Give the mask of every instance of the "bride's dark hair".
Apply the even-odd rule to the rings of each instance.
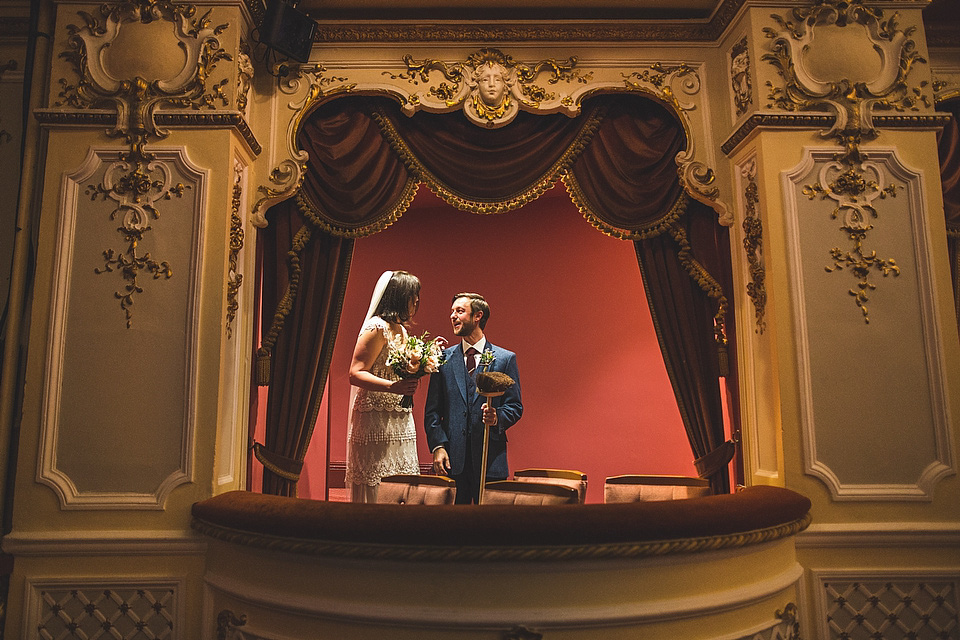
[[[410,302],[416,299],[420,292],[421,284],[418,278],[406,271],[394,271],[377,306],[374,315],[391,322],[405,323],[410,319]]]

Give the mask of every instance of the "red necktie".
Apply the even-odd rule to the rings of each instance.
[[[479,352],[475,348],[471,347],[466,350],[466,370],[468,374],[472,376],[475,370],[476,366],[476,356]]]

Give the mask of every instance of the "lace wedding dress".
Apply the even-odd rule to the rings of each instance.
[[[399,406],[402,395],[357,388],[350,414],[347,439],[346,485],[357,484],[372,486],[379,485],[381,478],[396,474],[419,474],[419,466],[416,442],[416,429],[411,409]],[[376,376],[395,381],[399,378],[386,364],[389,343],[394,334],[385,320],[375,316],[366,322],[361,331],[378,330],[386,339],[386,343],[369,371]]]

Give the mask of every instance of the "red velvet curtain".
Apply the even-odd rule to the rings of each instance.
[[[581,117],[519,113],[514,121],[501,129],[483,129],[467,121],[461,113],[401,115],[392,102],[373,98],[336,99],[320,107],[305,121],[298,142],[311,156],[296,210],[286,203],[269,220],[280,228],[262,239],[286,248],[291,276],[284,278],[277,250],[271,275],[264,264],[264,283],[285,291],[261,344],[260,359],[271,364],[266,442],[256,446],[257,456],[273,474],[264,483],[264,493],[290,493],[296,481],[320,400],[347,279],[352,239],[382,230],[407,209],[417,184],[423,182],[454,207],[476,212],[505,211],[524,205],[563,178],[575,202],[594,225],[610,235],[634,241],[665,356],[695,458],[702,463],[718,492],[728,491],[727,461],[718,378],[723,369],[724,317],[729,271],[729,243],[712,210],[690,201],[682,191],[674,158],[686,145],[682,126],[666,108],[644,96],[622,94],[598,97],[585,102]]]
[[[274,323],[269,321],[270,315],[264,314],[266,332],[261,344],[271,346],[271,382],[267,396],[265,443],[254,443],[254,453],[264,466],[262,491],[269,494],[293,496],[321,402],[338,325],[354,243],[352,239],[326,234],[305,222],[294,201],[286,201],[268,211],[268,225],[259,238],[265,247],[262,266],[263,309],[273,309]]]
[[[948,249],[957,316],[960,320],[960,99],[955,99],[944,104],[938,105],[939,110],[950,112],[953,116],[940,134],[938,140],[945,215],[947,228]]]

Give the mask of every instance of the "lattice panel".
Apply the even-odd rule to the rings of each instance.
[[[823,582],[828,605],[827,618],[831,639],[844,640],[960,640],[960,627],[956,583],[952,581],[928,581],[913,583],[896,583],[884,581],[842,582]]]
[[[150,589],[134,588],[104,589],[89,588],[85,589],[45,589],[40,591],[41,603],[40,620],[38,624],[38,638],[44,640],[153,640],[172,639],[176,637],[174,632],[175,602],[173,589],[156,588]]]

